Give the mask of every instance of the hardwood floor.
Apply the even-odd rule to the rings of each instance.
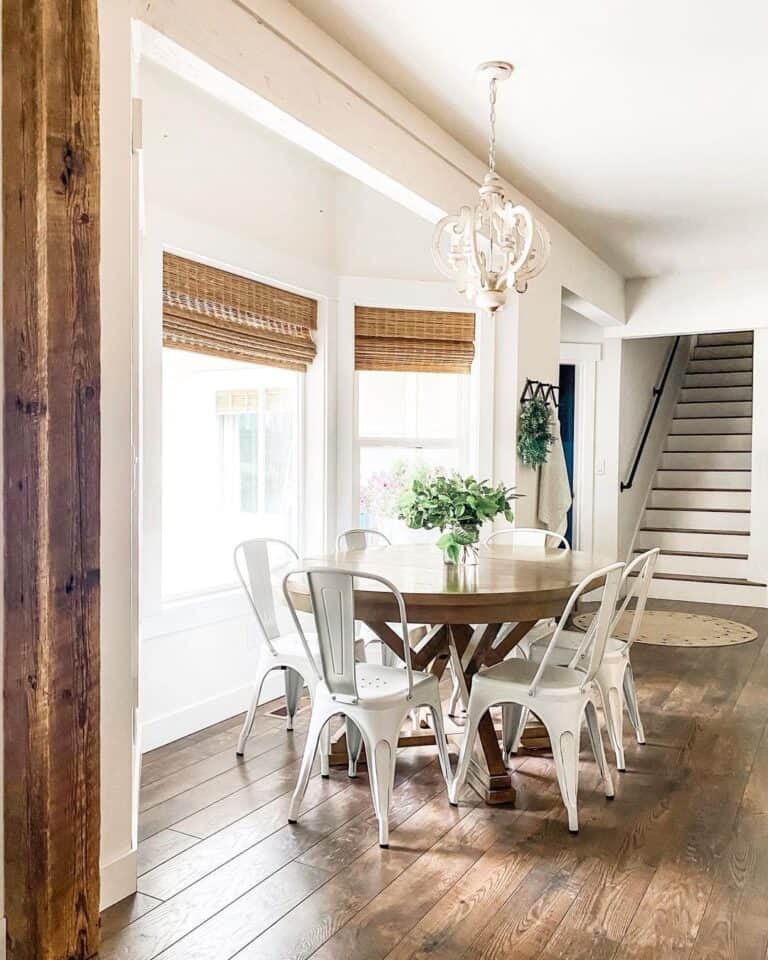
[[[433,747],[401,750],[391,816],[390,849],[380,850],[365,773],[350,781],[343,770],[332,770],[331,779],[312,778],[298,826],[285,822],[308,718],[306,703],[291,735],[265,706],[242,762],[233,755],[240,717],[156,750],[144,758],[141,793],[139,894],[104,912],[101,960],[299,960],[500,960],[508,958],[663,958],[765,960],[768,950],[768,610],[697,605],[692,609],[749,623],[759,631],[759,640],[742,646],[693,650],[635,645],[633,659],[648,743],[640,748],[625,729],[628,771],[616,776],[616,800],[605,801],[590,756],[582,752],[579,835],[569,835],[551,761],[544,753],[515,760],[516,808],[485,807],[468,788],[458,809],[449,806]],[[687,605],[655,601],[654,608],[680,609]]]

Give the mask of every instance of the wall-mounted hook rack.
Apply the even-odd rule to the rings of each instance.
[[[555,408],[559,408],[559,386],[528,378],[520,398],[521,404],[536,399],[541,399],[545,403],[552,402]]]

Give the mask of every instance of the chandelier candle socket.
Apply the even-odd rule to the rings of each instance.
[[[491,61],[481,64],[478,70],[489,77],[490,130],[489,135],[489,169],[479,190],[480,198],[476,207],[463,206],[457,215],[444,217],[436,226],[432,246],[433,257],[438,268],[444,275],[455,281],[457,289],[478,307],[493,313],[505,304],[509,288],[524,293],[530,280],[542,272],[549,258],[550,240],[546,229],[535,220],[527,208],[509,201],[505,196],[502,182],[496,172],[496,99],[498,82],[508,79],[514,70],[512,64],[502,61]]]

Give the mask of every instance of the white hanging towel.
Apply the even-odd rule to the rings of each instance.
[[[540,468],[537,512],[539,522],[547,529],[564,535],[567,528],[567,513],[572,503],[572,499],[564,453],[560,436],[560,426],[556,410],[552,409],[553,432],[556,438],[550,449],[548,460]]]

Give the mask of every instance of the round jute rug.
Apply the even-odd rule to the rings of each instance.
[[[697,614],[669,611],[652,611],[646,610],[635,642],[657,645],[688,647],[703,647],[737,645],[751,642],[757,638],[757,632],[749,626],[734,621]],[[613,635],[620,639],[626,639],[631,621],[632,613],[624,613]],[[586,630],[594,615],[590,613],[574,616],[573,623],[578,629]]]

